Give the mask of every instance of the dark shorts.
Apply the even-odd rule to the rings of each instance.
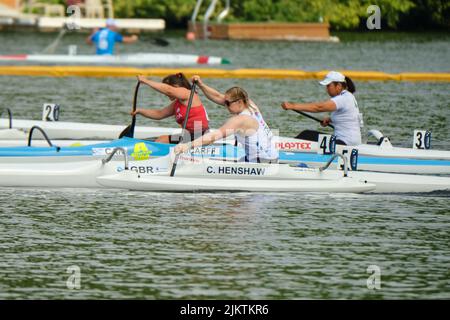
[[[207,129],[199,133],[190,132],[186,130],[184,133],[182,141],[184,143],[190,142],[200,137],[206,133],[209,132],[209,129]],[[180,143],[181,135],[182,134],[176,134],[172,135],[169,135],[169,143],[172,144],[176,144]]]

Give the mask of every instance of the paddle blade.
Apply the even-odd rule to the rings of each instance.
[[[127,126],[120,134],[118,138],[120,139],[124,137],[133,137],[131,130],[132,125],[131,124]]]
[[[170,43],[166,40],[162,38],[154,38],[150,40],[152,41],[151,42],[156,45],[161,46],[169,46]]]

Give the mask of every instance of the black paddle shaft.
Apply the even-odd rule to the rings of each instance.
[[[323,121],[321,120],[320,119],[310,115],[304,112],[296,110],[293,110],[296,112],[306,117],[321,123]],[[328,124],[328,126],[334,129],[334,126],[332,124]]]
[[[187,108],[186,113],[186,115],[183,123],[182,132],[180,138],[179,143],[182,143],[184,139],[183,140],[185,130],[187,125],[189,115],[192,104],[196,86],[196,82],[195,80],[192,86]],[[178,160],[179,156],[179,154],[178,153],[175,157],[171,171],[170,176],[173,177],[175,173]]]
[[[138,81],[135,89],[133,101],[133,112],[135,112],[137,107],[137,103],[138,93],[141,81]],[[130,131],[131,137],[134,137],[134,132],[136,121],[136,115],[133,115],[132,120],[131,127]]]
[[[120,133],[119,138],[126,137],[134,138],[134,132],[136,121],[136,115],[133,115],[132,119],[132,123],[128,126]],[[133,106],[132,110],[133,112],[136,111],[137,101],[138,93],[140,85],[140,81],[138,81],[138,82],[135,89],[133,101]]]

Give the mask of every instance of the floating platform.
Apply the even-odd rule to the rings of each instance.
[[[2,16],[0,14],[0,30],[30,30],[44,32],[51,32],[60,31],[66,23],[70,25],[74,21],[66,17],[42,17],[30,15]],[[165,20],[161,19],[115,19],[117,27],[121,31],[132,33],[150,32],[163,31],[165,28]],[[75,26],[74,30],[85,32],[90,32],[95,28],[105,27],[105,19],[93,19],[83,18],[78,20],[78,24]]]
[[[196,68],[143,68],[121,67],[89,66],[0,66],[0,75],[19,76],[33,76],[66,77],[74,76],[85,77],[134,77],[139,74],[154,77],[163,77],[169,74],[181,72],[185,73],[188,78],[194,75],[199,75],[205,78],[239,78],[262,79],[284,79],[299,80],[314,79],[319,80],[323,79],[329,70],[315,71],[290,70],[284,69],[230,69]],[[338,70],[354,80],[365,81],[410,81],[415,82],[419,81],[432,82],[450,82],[450,73],[404,73],[392,74],[374,71],[348,71]]]
[[[339,38],[330,35],[328,23],[218,23],[214,24],[209,24],[207,30],[207,38],[211,39],[226,40],[259,40],[263,41],[272,40],[297,41],[339,42]],[[190,32],[194,32],[197,39],[205,39],[204,26],[202,23],[189,23],[188,27]]]

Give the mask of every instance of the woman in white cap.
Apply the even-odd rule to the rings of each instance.
[[[351,79],[336,71],[331,71],[326,76],[324,80],[320,82],[321,85],[326,86],[327,92],[331,99],[322,102],[304,103],[299,103],[283,102],[281,106],[286,110],[293,110],[316,113],[321,112],[331,112],[331,116],[324,119],[320,124],[324,127],[331,123],[335,126],[334,134],[336,137],[336,143],[346,145],[357,145],[361,144],[361,135],[360,126],[362,121],[357,102],[353,94],[355,91],[355,87]]]

